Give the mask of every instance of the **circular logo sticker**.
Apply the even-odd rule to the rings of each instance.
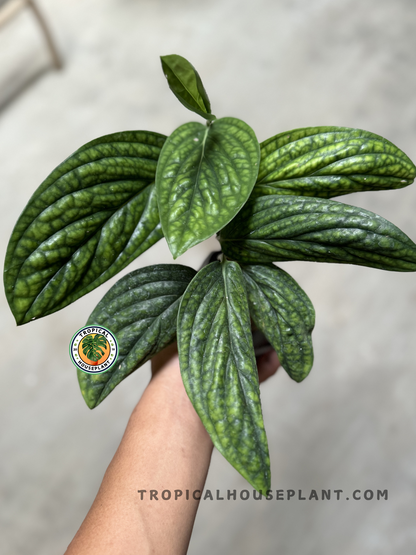
[[[71,360],[78,369],[89,374],[99,374],[107,371],[114,365],[118,357],[119,349],[116,338],[110,330],[101,326],[85,326],[76,332],[71,341],[69,351]]]

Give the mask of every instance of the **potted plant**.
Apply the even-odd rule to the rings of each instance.
[[[354,264],[395,271],[416,271],[416,244],[396,226],[374,213],[330,199],[351,192],[401,188],[414,182],[416,168],[409,158],[388,140],[367,131],[342,127],[312,127],[283,132],[259,144],[253,130],[239,118],[215,118],[199,74],[188,61],[178,55],[162,56],[162,67],[171,89],[183,105],[205,119],[206,123],[185,123],[168,137],[150,131],[129,131],[103,136],[82,146],[54,170],[33,194],[14,228],[6,255],[4,281],[7,298],[18,326],[60,310],[111,278],[164,236],[174,258],[217,233],[222,253],[199,271],[178,264],[161,264],[136,270],[121,279],[108,291],[87,320],[87,325],[107,327],[117,338],[120,353],[116,364],[104,373],[91,374],[77,371],[82,394],[90,409],[98,405],[121,381],[173,341],[177,340],[182,377],[189,397],[218,450],[263,495],[270,487],[270,465],[262,412],[251,326],[252,320],[278,353],[283,369],[299,383],[310,373],[313,362],[312,333],[315,315],[310,299],[293,278],[273,263],[281,261],[300,260]],[[85,355],[97,364],[106,342],[97,335],[85,344]]]

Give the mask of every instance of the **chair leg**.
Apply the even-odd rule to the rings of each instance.
[[[63,64],[60,56],[56,47],[50,31],[44,18],[36,4],[34,0],[26,0],[27,5],[31,8],[44,34],[46,42],[52,57],[54,65],[56,69],[61,69]]]

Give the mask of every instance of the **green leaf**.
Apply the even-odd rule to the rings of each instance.
[[[201,269],[188,287],[182,299],[178,316],[178,344],[181,373],[186,390],[191,401],[218,450],[256,489],[264,493],[270,486],[270,466],[266,434],[264,428],[260,399],[258,376],[252,341],[250,319],[243,276],[239,265],[234,262],[215,262]]]
[[[244,122],[235,118],[220,118],[207,127],[199,123],[188,123],[176,129],[166,142],[161,152],[156,175],[156,183],[158,202],[162,228],[172,254],[175,259],[191,247],[212,236],[230,221],[246,202],[252,190],[258,173],[259,145],[252,129]]]
[[[105,373],[93,375],[78,371],[78,378],[82,394],[89,408],[94,408],[103,401],[120,382],[169,344],[173,342],[176,336],[176,325],[180,299],[187,286],[197,272],[191,268],[179,265],[168,265],[162,264],[147,267],[131,272],[119,280],[102,299],[89,317],[87,325],[98,325],[107,328],[116,336],[119,347],[119,356],[115,365]]]
[[[252,195],[283,194],[309,196],[328,198],[359,191],[402,188],[412,183],[416,176],[416,167],[408,157],[392,143],[377,135],[363,130],[341,127],[312,127],[298,129],[279,134],[261,143],[261,159],[258,179]]]
[[[116,274],[163,236],[159,220],[154,182],[157,162],[165,137],[156,133],[144,131],[132,131],[105,136],[90,142],[82,147],[57,167],[35,192],[20,217],[11,236],[6,256],[4,278],[7,299],[18,324],[50,314],[68,305],[95,288]]]
[[[311,335],[315,322],[315,313],[311,301],[295,280],[283,270],[271,265],[250,265],[242,267],[244,277],[245,277],[251,317],[256,325],[264,334],[278,354],[282,366],[287,372],[291,378],[298,382],[302,381],[309,373],[313,364],[313,351]]]
[[[198,73],[191,63],[180,55],[169,55],[167,56],[161,56],[162,67],[169,86],[171,90],[181,103],[188,109],[194,112],[208,120],[214,120],[215,116],[211,114],[211,108],[209,99]]]
[[[366,210],[334,201],[323,199],[284,195],[269,195],[249,201],[241,212],[220,234],[220,241],[224,252],[228,257],[246,263],[300,260],[356,264],[394,271],[416,271],[416,246],[410,238],[394,225],[380,216]]]
[[[82,341],[82,349],[85,356],[91,361],[97,362],[104,354],[104,352],[102,349],[107,347],[107,341],[103,335],[97,334],[94,337],[90,336],[85,337]]]

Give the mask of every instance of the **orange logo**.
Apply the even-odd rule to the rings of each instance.
[[[118,344],[116,338],[109,329],[99,326],[86,326],[77,331],[73,337],[70,344],[70,356],[72,361],[79,370],[91,374],[96,374],[105,372],[114,365],[118,357]]]

